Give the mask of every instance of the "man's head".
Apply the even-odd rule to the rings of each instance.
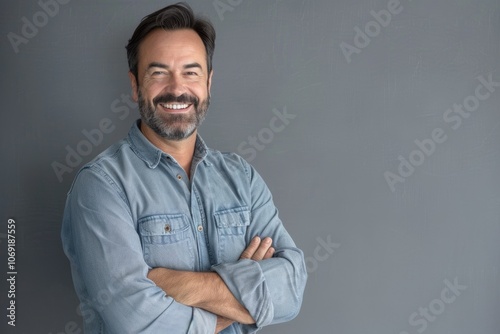
[[[213,27],[208,21],[196,18],[188,5],[180,3],[164,8],[145,17],[136,29],[127,46],[127,51],[129,66],[129,75],[133,90],[134,99],[138,102],[142,121],[158,135],[166,139],[179,140],[189,137],[197,128],[203,120],[209,105],[212,70],[212,59],[215,43],[215,31]]]

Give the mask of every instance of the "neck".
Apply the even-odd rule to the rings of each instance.
[[[177,141],[164,138],[155,133],[154,131],[143,122],[141,122],[140,129],[146,138],[154,145],[164,152],[172,156],[180,165],[184,170],[189,178],[190,176],[191,163],[192,161],[195,147],[197,130],[191,135],[187,138]]]

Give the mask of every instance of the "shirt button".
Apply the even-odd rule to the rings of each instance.
[[[168,233],[171,231],[171,226],[168,224],[166,224],[164,228],[164,231]]]
[[[203,231],[203,226],[201,225],[200,224],[197,228],[199,232]]]
[[[177,177],[180,181],[182,179],[182,175],[178,174]]]

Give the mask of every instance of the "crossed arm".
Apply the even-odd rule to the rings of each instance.
[[[177,271],[159,268],[148,271],[138,227],[125,193],[99,164],[93,164],[81,170],[68,195],[63,219],[62,238],[64,250],[71,263],[76,290],[81,301],[82,314],[88,328],[106,327],[106,331],[120,333],[127,332],[142,333],[165,332],[205,333],[226,328],[236,321],[243,332],[254,332],[264,326],[293,319],[298,314],[307,277],[303,254],[296,246],[282,224],[269,191],[257,173],[249,166],[247,172],[250,178],[249,193],[244,202],[250,203],[251,220],[246,233],[271,237],[276,250],[257,239],[250,243],[240,256],[241,260],[212,266],[213,272],[198,273]],[[100,295],[112,296],[103,304]],[[251,222],[263,222],[258,225]]]
[[[154,268],[148,272],[148,277],[168,295],[175,299],[179,303],[189,306],[203,309],[217,315],[217,319],[216,334],[231,325],[234,321],[244,324],[253,324],[255,321],[244,306],[235,298],[219,275],[213,272],[201,272],[179,271],[166,268]],[[275,250],[272,246],[272,240],[268,237],[261,240],[259,237],[254,237],[247,248],[241,254],[240,259],[250,259],[256,261],[271,258]]]

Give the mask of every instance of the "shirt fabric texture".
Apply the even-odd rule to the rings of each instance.
[[[70,261],[75,290],[81,302],[80,307],[86,333],[175,333],[214,334],[217,316],[202,309],[187,306],[177,302],[146,277],[149,269],[156,267],[193,271],[216,271],[235,297],[249,312],[256,321],[256,325],[242,325],[235,322],[221,334],[253,333],[265,326],[290,320],[297,315],[301,305],[307,274],[302,251],[298,249],[279,218],[269,190],[255,169],[238,155],[209,149],[198,134],[189,178],[173,157],[163,152],[147,140],[139,130],[140,120],[133,124],[127,137],[104,151],[79,171],[68,193],[63,221],[62,239],[64,251]],[[255,235],[272,238],[275,253],[272,258],[260,261],[239,260],[241,253]]]

